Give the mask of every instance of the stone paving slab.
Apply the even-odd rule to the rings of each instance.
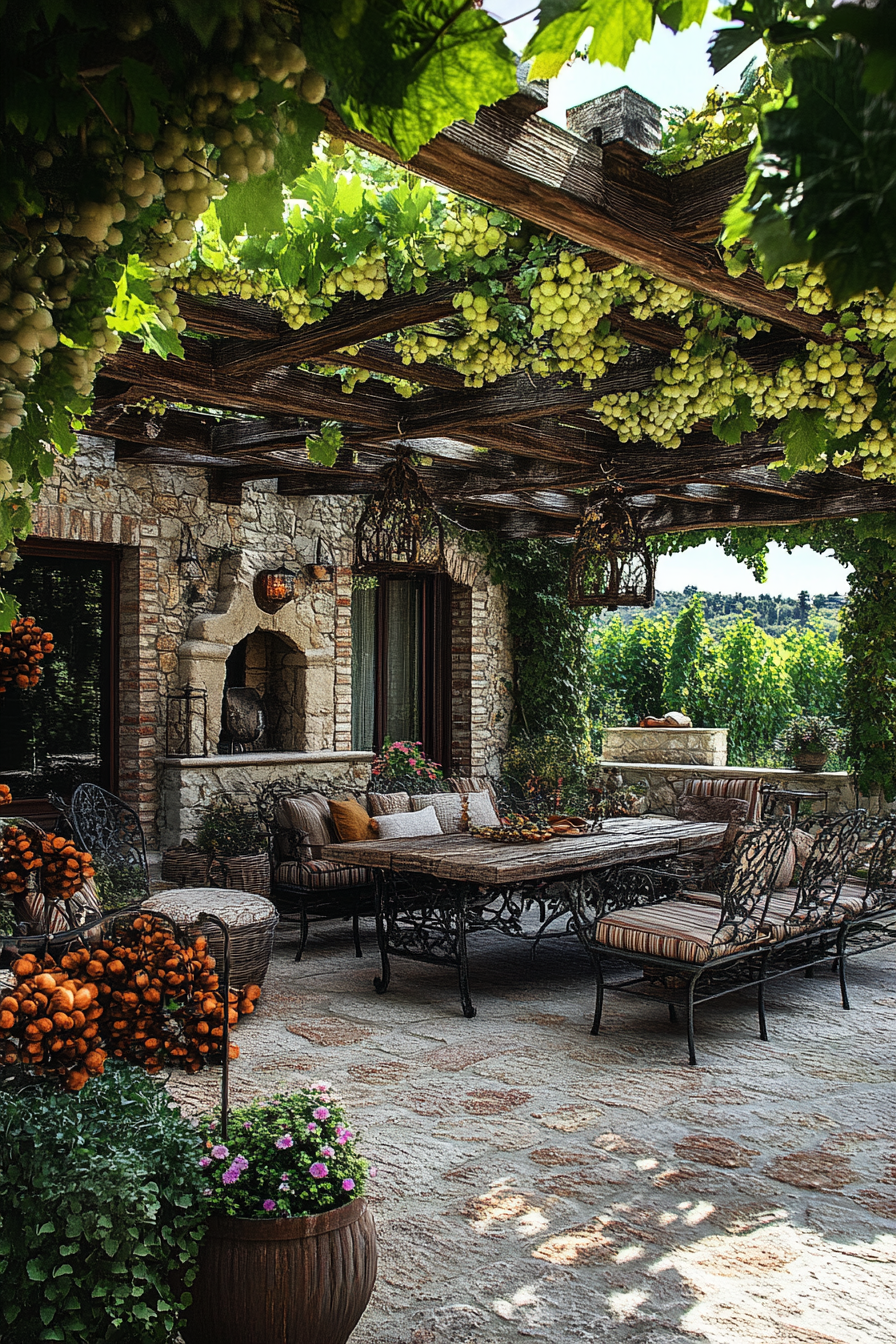
[[[769,1043],[758,1041],[753,995],[732,996],[697,1013],[698,1068],[688,1068],[684,1028],[670,1025],[663,1004],[609,995],[600,1037],[588,1036],[594,987],[589,962],[573,939],[540,946],[533,964],[528,947],[495,934],[476,937],[471,948],[471,984],[479,1016],[463,1019],[451,970],[395,959],[389,994],[375,996],[371,980],[379,965],[371,923],[364,928],[364,959],[355,959],[346,924],[316,924],[301,964],[294,964],[295,939],[281,935],[257,1013],[240,1023],[232,1093],[235,1101],[324,1078],[338,1088],[378,1174],[371,1191],[382,1251],[377,1288],[351,1344],[504,1344],[509,1341],[663,1344],[893,1344],[896,1315],[896,949],[870,954],[851,962],[852,1011],[842,1012],[835,976],[778,980],[768,989]],[[214,1103],[217,1079],[211,1075],[171,1080],[171,1090],[189,1113]]]

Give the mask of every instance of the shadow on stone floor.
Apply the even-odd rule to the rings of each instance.
[[[379,1174],[370,1187],[382,1243],[379,1284],[352,1344],[504,1344],[508,1340],[599,1341],[819,1344],[891,1344],[896,1302],[896,1074],[891,1033],[896,994],[893,951],[862,958],[853,967],[854,1010],[842,1012],[834,979],[780,981],[769,992],[770,1043],[758,1041],[753,995],[725,999],[697,1016],[700,1068],[688,1068],[683,1028],[670,1026],[662,1004],[612,998],[600,1037],[588,1035],[594,994],[590,964],[573,939],[541,948],[533,964],[525,947],[489,933],[471,948],[471,983],[479,1015],[469,1022],[460,1015],[455,975],[448,969],[396,959],[389,994],[377,997],[370,982],[379,965],[371,925],[364,927],[364,958],[355,960],[347,925],[317,924],[299,966],[292,935],[280,936],[259,1011],[237,1029],[242,1054],[234,1069],[235,1100],[324,1077],[339,1087]],[[200,1109],[214,1097],[214,1079],[173,1081],[171,1087],[188,1111]]]

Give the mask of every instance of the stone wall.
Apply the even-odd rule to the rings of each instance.
[[[190,681],[208,689],[208,751],[217,750],[226,659],[235,644],[256,631],[279,637],[289,651],[290,675],[302,699],[289,729],[303,753],[351,752],[351,596],[354,529],[362,498],[279,496],[275,479],[245,484],[239,503],[210,500],[205,469],[148,464],[127,457],[117,460],[111,441],[84,437],[77,456],[61,463],[35,511],[35,533],[42,538],[112,544],[121,548],[119,792],[136,805],[151,836],[155,834],[166,745],[167,696]],[[456,772],[494,770],[508,730],[512,677],[504,594],[489,582],[478,559],[452,545],[448,550],[458,624],[452,635],[452,721]],[[258,572],[284,564],[301,574],[298,597],[271,616],[255,605],[252,586]],[[314,560],[319,538],[336,563],[333,578],[324,582],[305,577],[305,566]],[[191,536],[198,561],[188,555]],[[337,762],[329,759],[329,774],[337,773]]]
[[[194,840],[207,804],[221,791],[253,801],[255,790],[271,786],[289,785],[320,786],[335,796],[359,791],[370,777],[371,753],[345,751],[313,753],[248,753],[238,756],[169,760],[163,764],[159,818],[159,842],[162,849],[178,844],[184,839]]]
[[[685,780],[689,778],[709,779],[722,777],[757,778],[781,788],[808,792],[827,791],[827,800],[817,800],[808,804],[814,812],[826,812],[832,815],[861,806],[874,815],[891,810],[890,806],[878,795],[856,799],[851,776],[845,772],[829,772],[807,773],[785,769],[777,770],[727,766],[713,767],[657,764],[652,762],[634,762],[620,763],[604,758],[600,766],[616,768],[621,774],[626,785],[635,785],[643,781],[649,785],[648,808],[650,812],[673,814]]]

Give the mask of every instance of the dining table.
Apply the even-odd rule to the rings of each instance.
[[[672,857],[693,850],[720,846],[727,830],[726,822],[681,821],[663,815],[645,815],[605,819],[597,830],[586,834],[558,836],[547,841],[510,844],[464,832],[393,839],[372,839],[324,846],[320,857],[373,870],[376,890],[375,913],[382,972],[374,978],[374,990],[383,995],[391,982],[391,957],[401,957],[456,967],[463,1016],[477,1015],[470,992],[467,940],[472,933],[495,932],[536,943],[546,938],[576,936],[594,961],[588,931],[593,919],[593,901],[608,870]]]

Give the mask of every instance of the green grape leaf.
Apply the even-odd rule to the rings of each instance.
[[[545,0],[540,9],[538,30],[525,49],[524,58],[533,58],[530,79],[553,78],[573,55],[582,36],[590,28],[594,30],[588,50],[589,60],[612,64],[624,70],[638,40],[650,41],[654,26],[654,8],[652,0]]]
[[[718,413],[712,424],[713,433],[727,444],[736,445],[740,443],[744,434],[757,430],[757,422],[752,412],[752,405],[750,397],[743,393],[735,399],[734,405]]]
[[[126,57],[121,60],[120,65],[121,75],[125,82],[133,111],[133,130],[137,133],[158,134],[160,120],[157,105],[166,107],[171,99],[165,86],[150,66],[142,62]]]
[[[317,463],[326,467],[332,467],[337,460],[338,454],[344,443],[344,436],[338,422],[332,421],[323,421],[320,436],[309,436],[306,440],[306,444],[309,460]]]
[[[302,7],[303,46],[312,64],[328,79],[330,99],[348,126],[369,132],[408,159],[447,125],[462,119],[472,122],[478,109],[517,92],[515,57],[505,43],[503,28],[483,10],[452,0],[369,0],[363,6],[348,0],[337,6],[330,0],[307,0]]]
[[[11,595],[0,590],[0,632],[5,633],[9,631],[13,620],[19,616],[20,612],[19,604]],[[7,1316],[8,1320],[13,1319]]]
[[[289,119],[296,123],[296,132],[282,133],[275,151],[275,166],[284,182],[291,185],[313,162],[313,147],[325,126],[325,117],[318,107],[298,99],[290,109]]]
[[[804,410],[793,408],[781,423],[778,434],[785,448],[786,466],[792,470],[813,466],[823,458],[832,437],[832,432],[825,420],[823,411],[819,409]]]
[[[230,243],[237,235],[245,234],[256,240],[273,236],[282,230],[284,208],[282,183],[278,172],[272,171],[257,177],[250,177],[247,182],[230,184],[226,197],[218,201],[215,208],[220,225],[221,235],[225,242]]]
[[[760,39],[761,34],[746,26],[716,30],[708,45],[708,53],[711,66],[714,72],[718,73],[745,52]]]

